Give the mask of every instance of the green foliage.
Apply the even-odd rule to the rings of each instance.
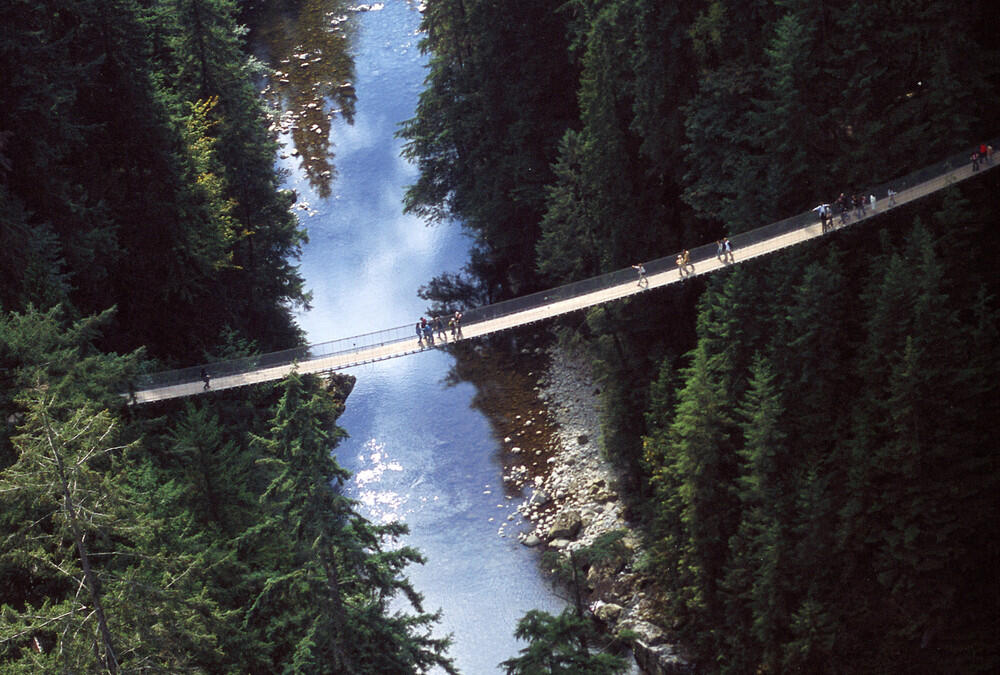
[[[864,232],[845,232],[777,258],[746,263],[720,277],[589,312],[580,329],[589,342],[605,403],[605,450],[627,470],[651,534],[646,562],[668,586],[669,622],[702,662],[724,672],[988,671],[999,658],[981,626],[996,626],[996,612],[971,589],[996,588],[997,549],[991,543],[972,550],[969,528],[992,532],[995,508],[983,501],[996,482],[996,466],[988,458],[989,420],[996,416],[996,277],[992,262],[997,217],[987,207],[997,179],[985,177],[933,203],[932,227],[910,226],[926,204],[880,218],[885,241]],[[534,249],[536,271],[551,285],[597,274],[772,221],[905,173],[995,134],[998,47],[988,28],[989,3],[975,1],[958,12],[948,2],[896,3],[707,0],[675,6],[641,0],[575,0],[562,7],[580,117],[546,138],[555,152],[537,227],[498,232],[473,224],[482,237],[478,272],[491,297],[504,293],[501,253],[514,232]],[[469,189],[470,157],[489,167],[516,162],[517,148],[494,143],[481,104],[490,90],[476,61],[491,32],[472,20],[481,3],[442,3],[428,26],[433,75],[408,148],[423,164],[412,204],[436,216],[500,213],[495,194]]]
[[[123,413],[122,386],[139,369],[139,347],[165,362],[286,347],[300,339],[290,309],[309,301],[293,263],[305,236],[288,209],[294,196],[281,191],[233,0],[16,1],[0,6],[0,216],[0,459],[2,491],[0,593],[5,618],[0,661],[10,671],[147,669],[264,672],[332,669],[403,673],[451,667],[402,569],[420,556],[392,543],[404,530],[367,524],[331,486],[346,476],[328,455],[340,407],[308,380],[197,404]],[[704,286],[700,281],[590,314],[586,323],[609,413],[605,430],[608,453],[631,471],[650,526],[648,565],[668,585],[672,625],[702,662],[725,672],[989,672],[997,670],[996,466],[989,425],[997,416],[996,216],[989,208],[997,180],[989,176],[947,194],[910,230],[916,206],[882,218],[885,240],[850,231],[774,260],[749,263]],[[991,3],[890,3],[708,0],[671,7],[655,0],[580,0],[564,3],[451,0],[429,4],[423,25],[431,72],[416,115],[400,132],[421,174],[406,196],[408,210],[435,219],[459,217],[476,236],[470,280],[444,277],[426,291],[442,302],[513,295],[533,286],[613,269],[806,209],[838,192],[889,179],[993,133],[1000,77]],[[535,673],[592,666],[573,619],[535,615],[520,630],[540,645],[507,665]],[[389,613],[392,596],[409,598],[414,614]],[[56,460],[72,462],[76,483],[66,482]]]
[[[72,2],[13,3],[0,10],[5,32],[2,66],[15,77],[0,93],[0,127],[4,138],[0,171],[6,223],[1,236],[5,251],[19,253],[3,273],[19,272],[4,283],[0,299],[7,310],[22,310],[31,302],[45,309],[61,301],[85,316],[117,306],[112,330],[103,336],[103,348],[128,351],[144,345],[156,357],[205,349],[225,325],[259,337],[268,347],[291,346],[296,336],[287,307],[308,300],[292,263],[303,237],[288,209],[288,197],[278,193],[272,148],[231,16],[236,6],[226,2],[102,3],[80,0]],[[205,60],[205,79],[227,84],[224,92],[189,86],[188,57]],[[200,27],[216,36],[212,40],[181,21],[200,10]],[[178,322],[200,325],[201,330],[178,330]]]
[[[154,547],[157,524],[134,496],[123,490],[128,457],[136,446],[116,445],[117,424],[108,412],[70,405],[42,387],[24,395],[25,420],[14,440],[19,459],[0,476],[0,494],[5,502],[4,512],[18,512],[20,520],[6,523],[2,562],[34,577],[34,589],[11,605],[5,604],[0,649],[5,661],[18,673],[53,669],[117,672],[143,669],[152,664],[165,669],[188,668],[188,664],[213,658],[212,604],[185,580],[196,573],[197,561]],[[142,611],[155,605],[157,612]]]
[[[659,385],[647,418],[651,430],[645,441],[645,459],[657,500],[649,521],[654,538],[647,564],[662,573],[683,640],[722,672],[865,672],[892,669],[932,672],[950,668],[986,673],[1000,657],[978,626],[996,621],[994,599],[974,597],[993,585],[995,550],[975,543],[984,531],[996,530],[987,496],[995,490],[998,475],[982,440],[990,433],[982,421],[995,396],[996,346],[981,342],[994,328],[995,305],[942,256],[933,236],[918,220],[905,236],[892,231],[899,242],[866,262],[830,251],[826,258],[798,270],[785,267],[784,291],[768,296],[748,289],[752,310],[740,322],[726,323],[724,308],[739,315],[746,297],[729,284],[717,284],[703,302],[699,320],[700,341],[674,401]],[[745,326],[767,319],[770,331],[747,331]],[[948,242],[962,238],[950,229]]]
[[[144,353],[168,363],[253,354],[300,341],[290,310],[308,300],[294,263],[304,236],[290,210],[293,194],[279,190],[273,149],[236,18],[237,4],[226,0],[157,0],[152,2],[74,0],[6,3],[0,8],[0,68],[9,75],[0,94],[0,500],[0,668],[5,672],[423,672],[454,669],[445,654],[449,640],[432,634],[438,615],[426,612],[402,571],[422,556],[398,542],[406,528],[368,524],[337,489],[347,475],[328,454],[344,434],[334,423],[344,404],[312,380],[293,379],[279,392],[264,386],[184,404],[134,409],[121,394],[139,371],[155,368]],[[400,610],[398,599],[409,600],[412,612]]]
[[[700,284],[588,313],[587,332],[606,405],[605,448],[637,481],[653,536],[648,561],[668,583],[673,621],[697,653],[727,672],[864,670],[917,662],[913,644],[974,644],[971,653],[984,654],[979,632],[965,628],[968,640],[940,638],[943,605],[984,626],[981,603],[958,609],[959,578],[984,580],[996,547],[970,554],[961,522],[988,523],[981,500],[996,476],[980,450],[996,389],[986,384],[995,371],[995,285],[987,256],[971,255],[961,271],[940,264],[951,251],[991,250],[993,214],[971,205],[961,192],[983,204],[991,188],[969,187],[946,196],[934,236],[915,228],[907,243],[867,258],[878,245],[863,233],[744,266],[711,283],[695,310]],[[989,3],[976,2],[959,12],[947,4],[708,0],[675,8],[656,2],[579,0],[563,6],[570,58],[578,68],[579,120],[547,138],[558,144],[538,229],[517,228],[517,235],[533,244],[537,271],[549,284],[575,280],[805,210],[833,195],[901,175],[991,133],[998,78],[996,41],[983,27]],[[412,205],[438,216],[498,210],[495,195],[468,189],[470,158],[489,155],[491,168],[517,150],[474,135],[491,128],[480,107],[490,90],[476,61],[489,33],[473,20],[480,3],[448,3],[428,23],[434,75],[411,135],[410,155],[424,162]],[[480,275],[494,298],[510,233],[481,228]],[[887,218],[894,239],[903,241],[907,218]]]
[[[96,405],[113,409],[119,408],[125,403],[117,393],[133,375],[137,367],[137,354],[129,357],[117,357],[101,354],[94,348],[102,329],[109,324],[112,312],[75,321],[68,321],[64,310],[58,306],[42,313],[30,306],[25,312],[0,315],[0,375],[4,384],[0,391],[0,414],[6,422],[0,436],[0,469],[16,457],[8,440],[24,411],[24,406],[18,399],[19,393],[26,389],[42,387],[51,394],[67,401],[68,405]]]
[[[66,276],[61,270],[59,239],[48,224],[31,222],[20,200],[9,193],[6,186],[0,185],[0,307],[11,308],[26,307],[30,305],[50,307],[67,299],[68,286]]]
[[[549,188],[548,207],[543,224],[543,230],[537,246],[539,261],[538,265],[540,274],[547,280],[568,281],[586,278],[603,272],[602,250],[597,238],[598,222],[591,210],[592,206],[582,168],[589,163],[585,143],[579,132],[568,130],[560,141],[558,159],[553,168],[557,181],[555,185]]]
[[[624,529],[601,534],[590,545],[576,549],[571,549],[564,554],[558,551],[546,551],[542,556],[543,564],[562,583],[568,586],[572,598],[574,610],[581,619],[585,616],[584,598],[586,593],[586,580],[589,569],[607,566],[618,568],[625,565],[627,550],[622,540],[627,533]]]
[[[561,2],[522,0],[498,4],[481,0],[450,0],[428,4],[421,26],[425,34],[420,49],[431,54],[427,81],[414,118],[404,123],[399,133],[406,141],[403,154],[417,163],[421,173],[405,197],[406,210],[434,221],[456,217],[475,235],[480,257],[474,267],[488,289],[499,288],[506,294],[522,292],[533,284],[533,251],[544,206],[544,186],[549,180],[557,142],[577,114],[572,92],[575,80],[566,53],[565,15],[557,10]]]
[[[270,479],[260,498],[269,517],[240,536],[245,546],[269,547],[280,541],[290,554],[270,576],[248,608],[245,625],[252,630],[264,629],[269,641],[280,640],[272,658],[286,672],[327,669],[358,673],[425,672],[435,665],[454,672],[444,653],[451,640],[435,638],[429,633],[438,616],[422,612],[421,599],[401,573],[407,564],[424,561],[412,547],[387,547],[407,531],[404,525],[374,526],[356,512],[353,503],[333,489],[349,476],[334,460],[329,450],[344,433],[331,424],[339,412],[329,394],[312,389],[294,373],[287,379],[268,432],[254,439],[265,451],[258,463]],[[417,610],[417,615],[389,614],[389,602],[401,592]],[[274,615],[282,616],[282,635],[272,634]]]
[[[637,445],[635,441],[642,428],[641,410],[645,409],[646,391],[634,384],[654,354],[643,357],[630,348],[635,336],[637,322],[628,307],[602,306],[591,308],[587,314],[587,327],[596,334],[591,350],[594,373],[601,388],[601,397],[605,415],[602,423],[603,451],[617,463],[630,468],[635,467],[640,460],[635,449]]]
[[[602,651],[593,651],[588,647],[597,637],[593,625],[568,608],[557,617],[539,610],[531,610],[518,621],[514,636],[529,641],[529,645],[520,651],[520,656],[505,661],[500,664],[508,675],[557,675],[561,674],[608,675],[627,672],[630,666],[623,658]]]
[[[683,90],[684,82],[663,84],[664,55],[679,56],[683,50],[671,43],[668,31],[675,25],[671,10],[661,9],[662,3],[609,2],[605,3],[572,3],[586,20],[578,26],[576,38],[582,68],[579,87],[580,129],[566,131],[560,142],[554,182],[547,188],[546,208],[536,249],[538,270],[551,283],[565,282],[615,269],[648,258],[651,251],[667,252],[683,234],[683,210],[671,180],[677,176],[675,167],[667,166],[667,158],[676,159],[676,155],[655,143],[664,137],[642,138],[637,130],[659,135],[675,122],[653,117],[665,105],[662,100],[638,99],[636,91],[651,95],[664,95],[671,85]],[[643,51],[634,53],[632,45],[641,40]],[[634,68],[650,80],[637,80]]]

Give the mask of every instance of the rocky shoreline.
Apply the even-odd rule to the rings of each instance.
[[[521,447],[517,436],[505,436],[504,444],[511,457],[504,477],[508,484],[526,489],[530,494],[518,508],[522,515],[534,528],[519,535],[523,544],[556,550],[564,555],[592,544],[602,535],[623,530],[625,554],[608,563],[593,566],[586,572],[590,611],[612,634],[627,630],[638,636],[632,643],[636,659],[644,674],[661,675],[694,672],[694,668],[667,639],[666,631],[648,620],[653,616],[652,606],[658,595],[654,581],[635,570],[640,548],[639,537],[631,531],[624,516],[625,506],[619,496],[619,480],[614,468],[601,452],[601,399],[588,360],[583,353],[559,346],[550,346],[548,350],[548,365],[538,378],[535,390],[548,415],[552,433],[543,468],[538,469],[537,460],[530,462],[520,461],[526,453],[544,454],[542,450]],[[527,427],[537,422],[532,419],[520,420]]]

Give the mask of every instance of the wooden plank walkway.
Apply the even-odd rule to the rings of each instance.
[[[521,326],[681,282],[687,277],[675,269],[647,275],[648,285],[637,286],[635,274],[627,282],[463,326],[461,339],[469,339]],[[416,343],[415,335],[404,340],[363,347],[350,351],[289,364],[261,368],[239,373],[212,377],[211,390],[221,390],[282,379],[295,369],[300,373],[319,373],[339,370],[425,351]],[[810,224],[735,250],[729,262],[715,257],[694,261],[692,275],[707,274],[823,236],[822,224],[817,219]],[[878,203],[878,211],[860,220],[853,219],[846,227],[871,220],[888,211],[993,168],[996,164],[981,167],[980,172],[973,172],[969,163],[940,176],[899,192],[895,197],[896,207],[888,207],[886,199]],[[135,391],[132,403],[141,404],[207,393],[202,381],[194,381]]]

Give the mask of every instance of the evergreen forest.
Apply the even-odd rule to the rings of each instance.
[[[121,393],[140,374],[294,347],[304,339],[292,316],[311,301],[295,263],[305,239],[274,165],[276,147],[255,81],[264,69],[247,51],[247,25],[269,0],[6,0],[0,3],[0,495],[0,671],[7,672],[402,673],[455,672],[431,611],[407,580],[406,568],[424,559],[405,543],[405,526],[369,523],[336,488],[348,477],[329,452],[345,434],[336,424],[353,380],[291,376],[283,382],[131,409]],[[660,620],[701,673],[991,673],[1000,671],[1000,540],[997,529],[998,462],[992,426],[1000,416],[999,217],[1000,172],[994,170],[880,217],[779,254],[572,317],[559,334],[589,346],[605,399],[604,444],[628,483],[629,513],[644,539],[643,568],[658,580]],[[754,228],[909,172],[1000,135],[1000,54],[993,2],[931,0],[428,0],[422,24],[428,75],[416,114],[400,126],[405,155],[421,169],[403,205],[431,222],[458,218],[475,239],[467,270],[431,280],[422,292],[430,299],[482,304],[598,274]],[[510,672],[618,672],[582,648],[559,665],[537,649],[503,664]],[[587,644],[574,617],[529,613],[515,629],[527,640]]]
[[[265,3],[228,0],[6,0],[0,4],[0,398],[0,671],[6,673],[385,673],[453,672],[445,639],[430,634],[438,615],[424,609],[404,570],[423,558],[401,542],[404,525],[373,525],[336,488],[348,477],[330,453],[345,433],[335,425],[354,380],[290,376],[284,383],[202,396],[195,400],[129,409],[121,392],[141,373],[294,347],[303,340],[291,313],[310,302],[295,264],[306,235],[289,209],[296,196],[282,189],[274,165],[276,148],[255,80],[263,71],[247,51],[245,21]]]
[[[1000,671],[1000,554],[997,525],[998,463],[993,424],[1000,417],[998,315],[999,172],[992,171],[911,205],[780,254],[571,317],[561,335],[588,345],[605,396],[604,449],[623,471],[632,499],[630,514],[645,539],[644,567],[660,583],[660,620],[701,673],[990,673]],[[814,0],[433,0],[422,19],[429,74],[415,116],[400,127],[406,153],[421,169],[406,195],[406,209],[433,220],[460,219],[476,242],[464,274],[440,276],[421,290],[428,299],[492,301],[626,267],[790,216],[971,149],[1000,133],[1000,47],[990,2]],[[519,630],[552,635],[566,627],[527,616]],[[509,665],[509,672],[568,672],[555,668]]]

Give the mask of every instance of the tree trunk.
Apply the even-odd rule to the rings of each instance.
[[[78,525],[78,512],[71,494],[61,455],[55,444],[47,417],[45,421],[46,438],[56,464],[64,499],[64,507],[72,533],[73,539],[79,555],[86,585],[93,603],[105,652],[104,658],[107,671],[113,675],[118,673],[118,664],[111,634],[101,600],[96,578],[91,567],[87,549]]]

